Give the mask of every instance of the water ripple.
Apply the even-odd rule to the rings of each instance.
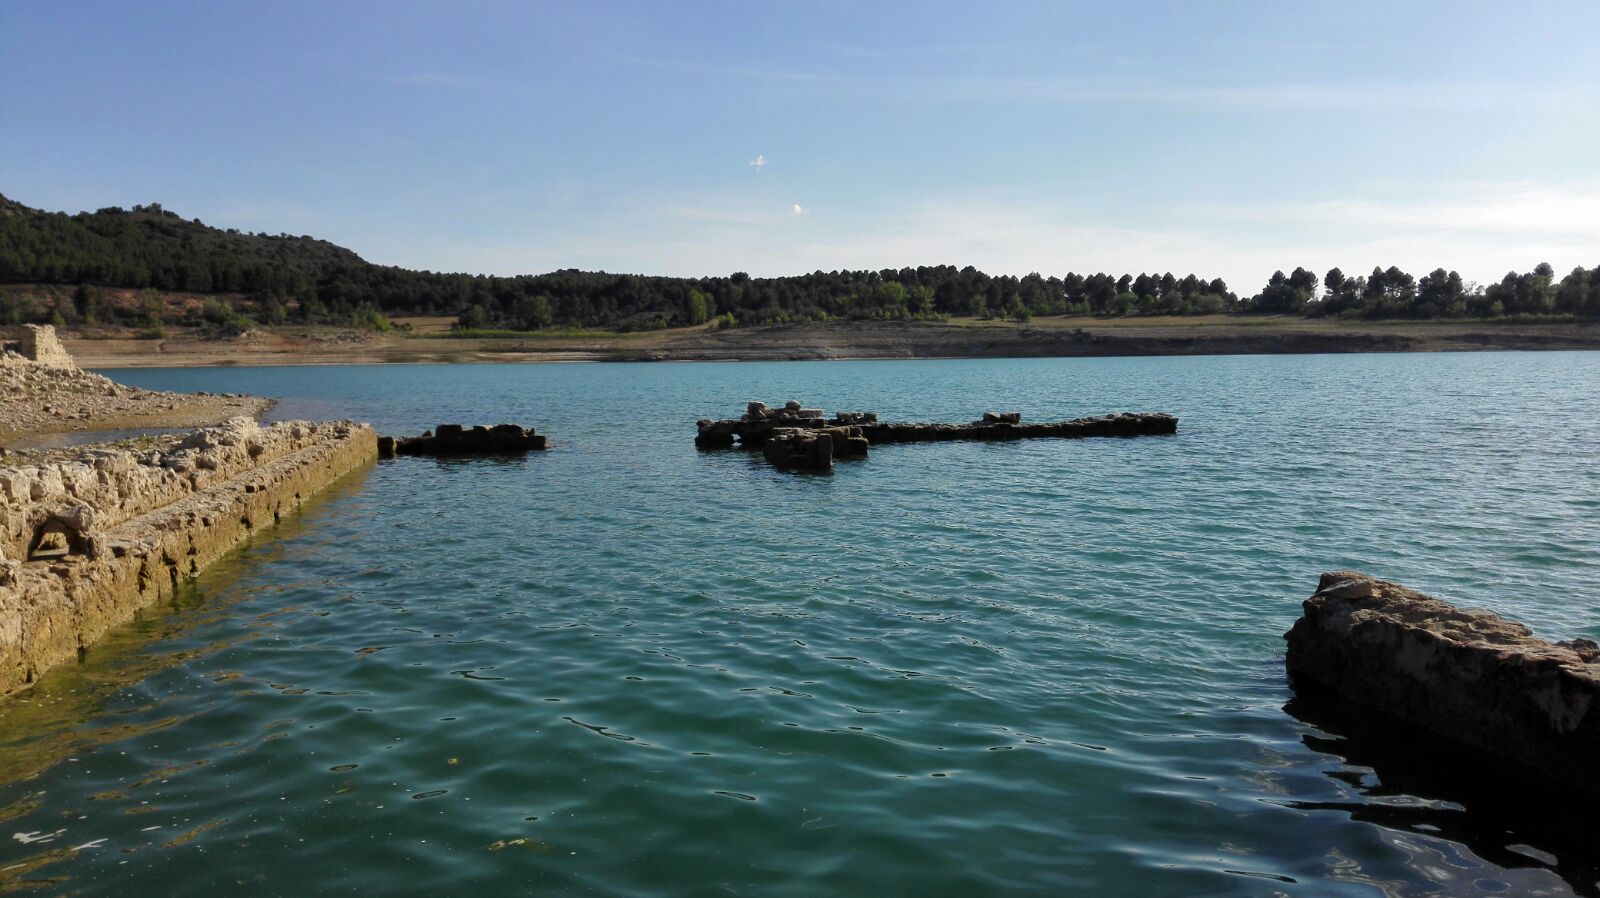
[[[1557,638],[1599,631],[1600,476],[1591,463],[1600,428],[1590,400],[1600,355],[1554,354],[490,367],[411,367],[129,372],[141,386],[284,394],[277,415],[307,407],[374,420],[384,432],[417,432],[442,420],[524,420],[553,435],[553,451],[513,462],[385,462],[206,573],[176,599],[0,709],[0,816],[17,836],[0,842],[0,886],[89,895],[355,893],[530,893],[1345,895],[1594,894],[1594,852],[1532,827],[1494,830],[1475,805],[1421,786],[1285,708],[1280,639],[1321,570],[1352,566],[1510,614]],[[690,443],[694,418],[789,395],[911,419],[965,420],[994,407],[1040,419],[1144,408],[1180,414],[1183,431],[1167,439],[887,446],[827,477],[788,477],[739,452],[697,453]]]

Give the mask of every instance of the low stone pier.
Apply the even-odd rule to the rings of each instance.
[[[782,408],[772,408],[761,402],[750,402],[743,417],[731,419],[702,419],[697,422],[696,446],[703,449],[743,448],[762,449],[768,460],[782,467],[804,470],[824,470],[832,467],[832,457],[864,457],[870,446],[897,443],[970,440],[991,441],[1042,438],[1129,437],[1176,434],[1178,418],[1162,413],[1126,413],[1053,422],[1023,423],[1019,412],[987,412],[978,420],[964,424],[881,422],[876,413],[840,412],[828,419],[820,409],[806,407],[793,399]],[[823,434],[831,436],[832,454],[826,462],[815,438]],[[768,442],[781,441],[781,447],[766,452]]]
[[[547,438],[519,425],[506,423],[492,426],[478,425],[469,427],[459,424],[443,424],[416,437],[379,437],[378,453],[383,457],[408,456],[456,456],[508,454],[543,450],[547,448]]]
[[[110,628],[130,620],[139,609],[172,595],[182,580],[197,573],[260,528],[269,527],[339,477],[372,461],[377,439],[369,426],[350,422],[319,423],[292,421],[262,427],[246,417],[219,426],[164,438],[141,450],[86,448],[67,461],[0,468],[0,696],[30,684],[47,668],[76,658]]]
[[[1556,643],[1534,637],[1527,627],[1483,610],[1463,610],[1443,601],[1354,571],[1324,573],[1315,594],[1304,602],[1303,615],[1285,636],[1288,643],[1286,666],[1295,690],[1326,690],[1347,701],[1485,753],[1553,785],[1600,796],[1600,644],[1586,638]]]

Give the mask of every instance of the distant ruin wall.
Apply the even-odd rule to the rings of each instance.
[[[77,369],[76,363],[60,342],[55,333],[54,327],[47,325],[23,325],[20,340],[13,344],[7,344],[5,348],[12,349],[25,360],[49,367]]]
[[[0,564],[0,695],[28,686],[50,667],[73,659],[111,628],[130,620],[138,610],[171,596],[183,579],[194,575],[260,528],[270,526],[341,476],[376,458],[376,434],[365,424],[288,422],[260,428],[245,418],[194,433],[168,454],[86,450],[77,461],[32,467],[0,469],[0,496],[4,527]],[[34,546],[47,531],[64,542],[64,552],[38,558]]]

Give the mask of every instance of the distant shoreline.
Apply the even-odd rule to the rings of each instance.
[[[949,322],[858,321],[722,329],[701,327],[631,333],[539,334],[459,338],[447,336],[447,319],[415,319],[421,326],[409,334],[383,334],[293,327],[234,339],[211,339],[185,332],[152,341],[117,332],[65,336],[68,348],[84,367],[102,368],[376,364],[391,363],[541,363],[587,361],[730,361],[1134,356],[1558,350],[1600,350],[1600,322],[1377,322],[1241,316],[1199,316],[1190,318],[1052,318],[1023,323],[959,319]]]

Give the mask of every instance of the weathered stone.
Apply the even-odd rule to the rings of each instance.
[[[1324,573],[1316,593],[1303,603],[1303,615],[1288,633],[1287,669],[1296,690],[1329,690],[1341,698],[1479,750],[1563,786],[1600,796],[1600,647],[1588,638],[1562,643],[1535,638],[1527,627],[1485,611],[1463,610],[1442,601],[1355,571]]]
[[[270,524],[339,477],[373,459],[377,441],[369,426],[349,423],[286,422],[262,429],[247,420],[215,428],[203,439],[172,441],[169,454],[85,450],[78,458],[25,469],[0,467],[0,481],[13,484],[25,479],[39,486],[24,497],[7,488],[0,510],[0,568],[0,695],[32,683],[46,668],[72,659],[109,629],[131,618],[136,610],[171,595],[181,581],[215,560],[262,524]],[[23,561],[45,529],[66,538],[67,550],[36,561]],[[204,453],[212,467],[181,473],[164,464],[171,459],[188,461]]]
[[[783,428],[776,431],[762,444],[763,455],[770,464],[787,469],[810,471],[828,471],[832,469],[834,456],[834,440],[831,432],[789,428]]]
[[[78,366],[56,337],[54,327],[49,325],[23,325],[21,337],[17,347],[18,354],[38,365],[76,370]]]

